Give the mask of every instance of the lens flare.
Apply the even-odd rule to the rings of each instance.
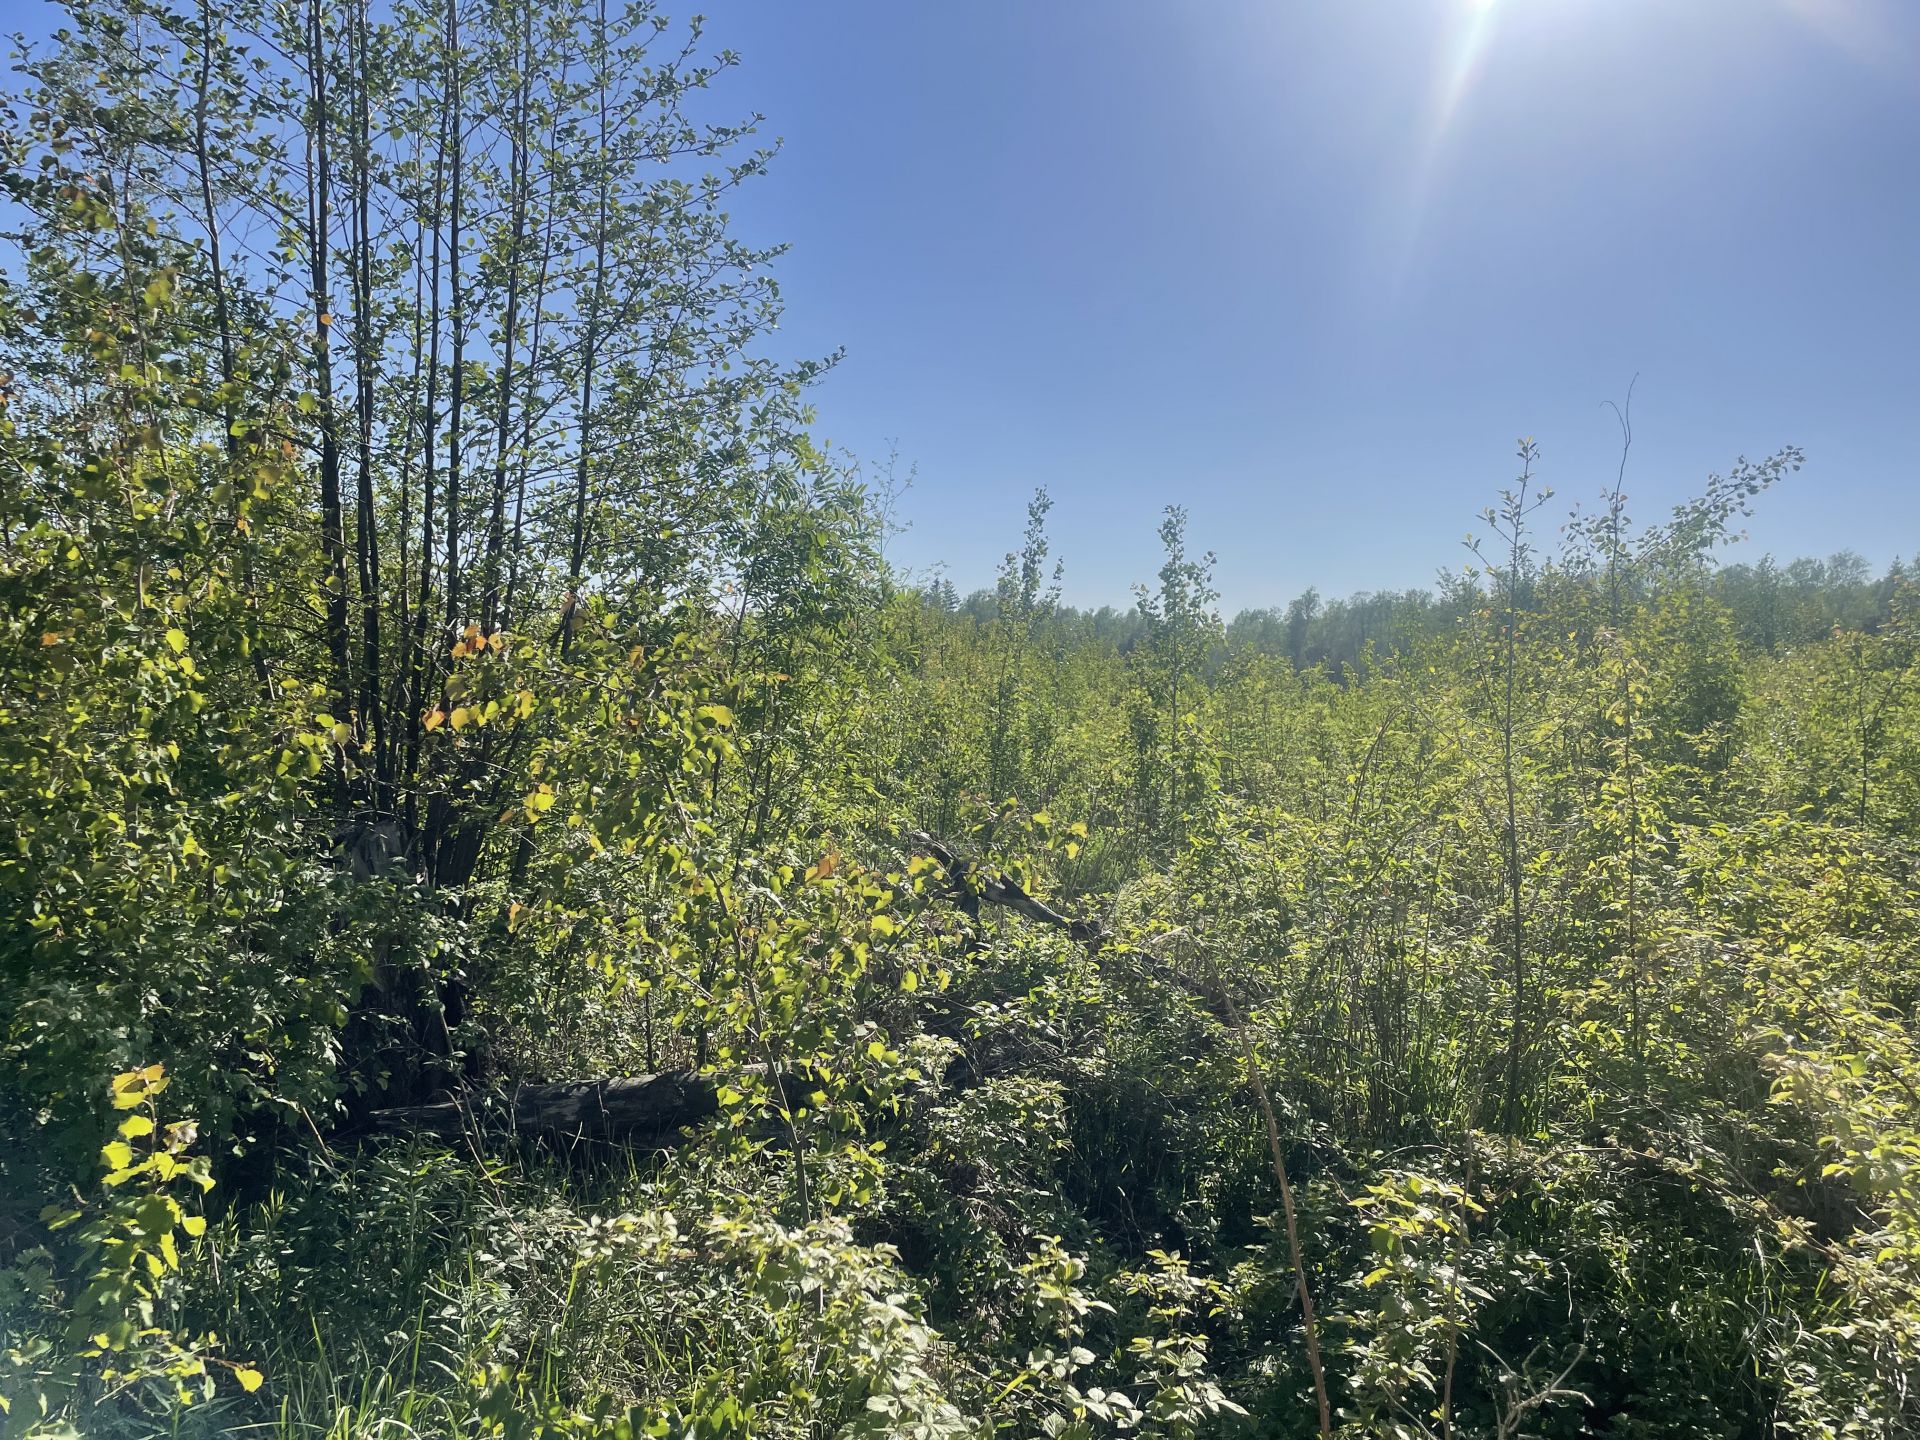
[[[1778,0],[1782,7],[1818,38],[1864,67],[1909,75],[1920,54],[1912,27],[1900,24],[1894,8],[1883,0]]]
[[[1392,272],[1393,289],[1398,290],[1410,269],[1426,214],[1443,164],[1448,136],[1484,67],[1487,50],[1494,31],[1499,0],[1465,0],[1441,51],[1430,100],[1426,107],[1400,225],[1400,243]]]

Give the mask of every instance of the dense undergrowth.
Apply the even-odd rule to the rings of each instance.
[[[754,348],[776,311],[762,255],[729,238],[722,205],[766,160],[704,117],[718,60],[649,10],[454,2],[414,7],[74,4],[66,44],[24,64],[9,108],[0,519],[0,1434],[368,1436],[1903,1436],[1920,1426],[1920,1056],[1914,1048],[1920,739],[1912,597],[1901,575],[1716,564],[1744,513],[1799,457],[1740,464],[1659,524],[1634,524],[1617,483],[1563,524],[1529,443],[1467,566],[1367,640],[1325,638],[1311,605],[1224,625],[1177,510],[1162,527],[1167,562],[1122,626],[1065,611],[1050,588],[1043,494],[995,592],[966,601],[889,575],[877,509],[856,474],[808,442],[803,382]],[[715,1115],[660,1144],[508,1133],[487,1098],[521,1083],[699,1069],[718,1086]],[[376,1113],[458,1096],[468,1131],[440,1141]]]

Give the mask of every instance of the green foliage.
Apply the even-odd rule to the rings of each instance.
[[[73,0],[59,52],[22,58],[0,158],[11,222],[0,299],[0,1326],[5,1434],[664,1436],[1892,1436],[1920,1426],[1920,1056],[1915,1053],[1920,707],[1911,587],[1853,562],[1717,565],[1741,517],[1800,457],[1741,462],[1659,523],[1635,525],[1620,482],[1549,551],[1532,442],[1468,569],[1423,592],[1294,605],[1225,622],[1180,508],[1159,527],[1165,563],[1128,612],[1063,607],[1041,489],[991,594],[900,590],[880,560],[885,504],[809,438],[805,388],[826,363],[776,364],[757,347],[778,316],[768,260],[728,231],[726,198],[767,166],[750,124],[712,124],[709,93],[736,64],[645,4],[227,5]],[[524,1084],[664,1071],[710,1103],[675,1134],[502,1133]],[[457,1141],[408,1140],[408,1126],[453,1104]]]
[[[4,1321],[0,1336],[0,1435],[28,1437],[78,1433],[69,1420],[117,1404],[160,1416],[215,1396],[214,1367],[228,1373],[239,1393],[253,1393],[263,1384],[260,1370],[214,1355],[217,1336],[180,1331],[177,1310],[184,1258],[193,1256],[208,1220],[186,1207],[213,1186],[206,1157],[187,1153],[199,1135],[191,1119],[161,1124],[157,1098],[171,1083],[158,1064],[114,1077],[108,1100],[120,1123],[101,1151],[103,1197],[71,1206],[51,1204],[38,1217],[47,1241],[20,1252],[0,1274]]]

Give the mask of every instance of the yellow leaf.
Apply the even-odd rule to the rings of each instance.
[[[447,717],[444,711],[436,709],[426,715],[423,722],[425,730],[431,733],[445,723]]]
[[[188,647],[188,638],[184,631],[174,626],[165,632],[165,641],[176,654],[183,654]]]
[[[451,713],[450,720],[452,727],[456,730],[460,730],[473,721],[473,712],[467,707],[456,707]]]
[[[903,974],[901,984],[904,991],[911,993],[917,991],[919,984],[919,977],[916,971],[910,969]]]
[[[245,1392],[252,1393],[258,1390],[264,1381],[264,1377],[258,1370],[243,1366],[235,1369],[235,1378]]]
[[[120,1124],[118,1133],[123,1137],[129,1139],[149,1135],[154,1131],[153,1121],[143,1115],[131,1115]]]
[[[131,1147],[122,1141],[116,1140],[110,1142],[102,1148],[101,1157],[110,1169],[117,1170],[124,1169],[132,1163],[134,1156]]]
[[[147,1089],[146,1080],[140,1071],[130,1071],[115,1076],[111,1088],[111,1098],[114,1109],[124,1110],[136,1108],[143,1102]]]
[[[199,1216],[187,1216],[182,1219],[182,1228],[189,1237],[198,1238],[205,1234],[207,1226],[206,1218]]]
[[[162,1233],[159,1244],[162,1256],[166,1264],[167,1268],[177,1270],[179,1266],[179,1257],[176,1243],[170,1229]]]

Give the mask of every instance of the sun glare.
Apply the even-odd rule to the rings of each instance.
[[[1465,0],[1459,13],[1448,24],[1448,35],[1438,57],[1431,96],[1425,111],[1418,151],[1401,208],[1399,253],[1393,265],[1395,288],[1406,279],[1426,211],[1443,162],[1449,134],[1483,68],[1487,48],[1496,25],[1498,0]]]

